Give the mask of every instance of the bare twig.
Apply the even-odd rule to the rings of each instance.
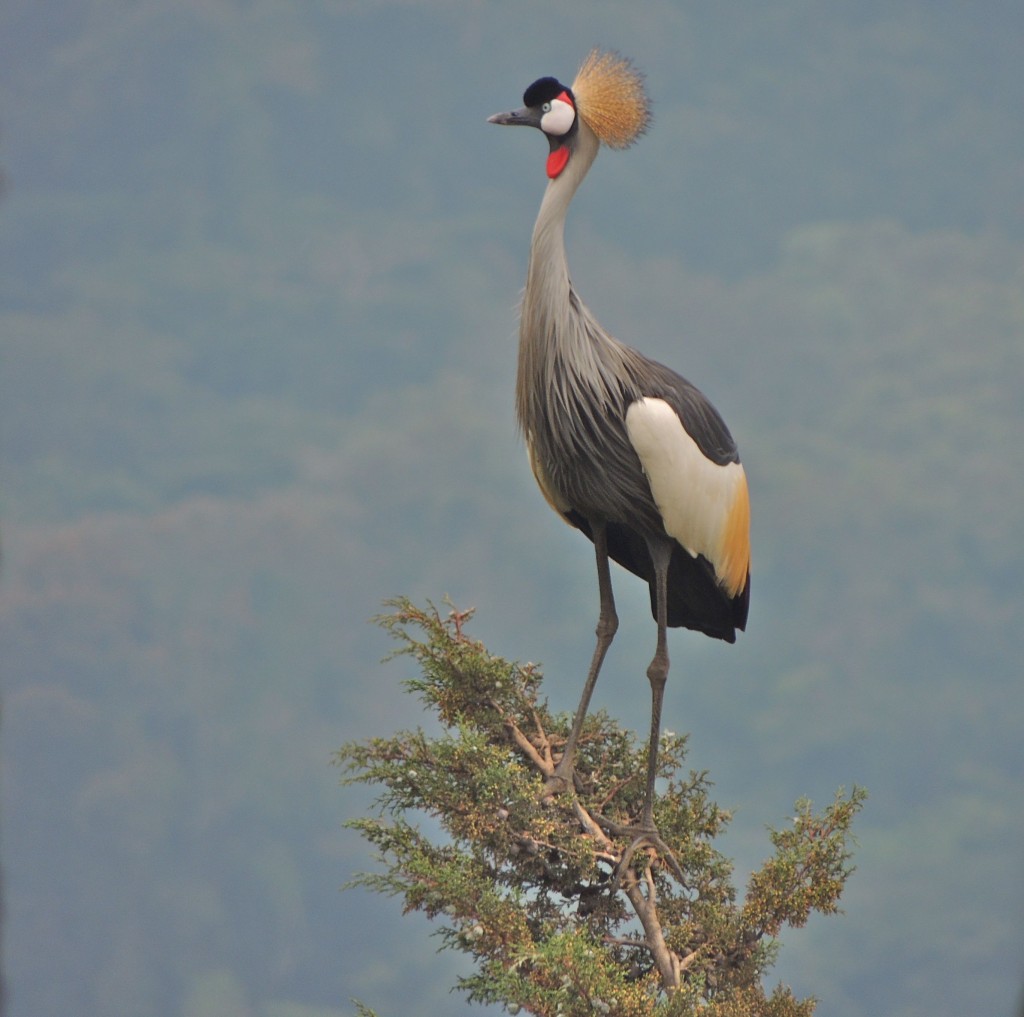
[[[634,875],[633,880],[627,885],[623,885],[623,891],[629,900],[644,930],[644,942],[660,975],[663,987],[668,991],[680,988],[682,967],[678,955],[669,948],[665,940],[656,905],[644,895]]]
[[[544,758],[514,722],[506,718],[503,723],[516,745],[529,759],[546,778],[554,774],[554,765],[550,760],[550,754],[546,753],[548,759]]]

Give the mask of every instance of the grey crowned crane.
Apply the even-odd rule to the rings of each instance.
[[[749,504],[747,483],[734,440],[716,409],[691,382],[608,335],[583,303],[570,280],[564,243],[564,223],[571,200],[603,144],[618,149],[629,147],[649,125],[650,113],[642,75],[619,55],[595,50],[587,57],[571,87],[550,76],[538,79],[525,90],[523,108],[489,117],[491,124],[537,127],[548,140],[547,185],[533,231],[521,316],[516,393],[517,414],[534,476],[546,500],[564,520],[590,538],[595,546],[600,606],[596,645],[572,728],[547,790],[572,789],[575,751],[602,663],[618,626],[609,569],[609,557],[649,584],[652,613],[657,624],[656,650],[647,672],[653,696],[645,805],[636,828],[639,838],[664,849],[652,818],[662,702],[669,666],[665,629],[682,626],[731,643],[746,625],[749,597]]]

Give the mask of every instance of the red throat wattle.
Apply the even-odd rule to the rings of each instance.
[[[549,178],[554,179],[563,171],[569,159],[569,147],[562,146],[549,153],[546,165],[546,171]]]

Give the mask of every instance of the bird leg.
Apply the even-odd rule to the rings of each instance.
[[[647,670],[652,693],[652,707],[646,794],[640,825],[642,829],[656,832],[653,817],[653,808],[660,737],[662,705],[669,667],[669,658],[667,648],[667,576],[671,553],[671,545],[664,541],[649,541],[654,566],[657,622],[657,641],[655,654]]]
[[[600,821],[603,828],[616,835],[634,834],[633,841],[623,854],[615,872],[615,884],[620,883],[638,849],[645,846],[653,848],[681,883],[685,882],[684,873],[671,850],[661,837],[654,822],[653,813],[660,736],[662,703],[669,667],[667,644],[667,577],[672,548],[668,541],[651,539],[648,544],[652,559],[655,581],[655,597],[657,621],[657,642],[655,654],[647,670],[652,693],[652,710],[645,799],[639,823],[635,826],[624,826],[604,820]]]
[[[597,641],[580,701],[560,759],[545,786],[545,797],[572,788],[574,783],[574,763],[576,748],[587,713],[590,701],[604,658],[618,628],[618,620],[615,607],[610,575],[606,525],[603,520],[597,521],[591,520],[591,524],[597,564],[600,610],[596,631]]]
[[[644,845],[654,849],[681,883],[686,880],[677,860],[658,832],[653,819],[654,788],[656,780],[663,696],[669,668],[667,645],[667,577],[672,548],[670,542],[652,540],[649,545],[654,567],[658,634],[655,654],[647,671],[652,691],[652,711],[646,794],[639,824],[635,826],[622,826],[599,816],[595,817],[599,826],[616,836],[634,835],[634,839],[621,856],[614,878],[616,886],[620,883],[637,851]],[[597,563],[600,611],[596,632],[597,641],[581,698],[562,755],[545,785],[543,796],[547,797],[574,788],[574,762],[576,749],[592,695],[604,658],[617,630],[618,624],[610,576],[606,523],[591,521]]]

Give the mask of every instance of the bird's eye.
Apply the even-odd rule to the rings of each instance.
[[[542,112],[546,113],[551,111],[552,107],[551,102],[546,102],[542,104]]]

